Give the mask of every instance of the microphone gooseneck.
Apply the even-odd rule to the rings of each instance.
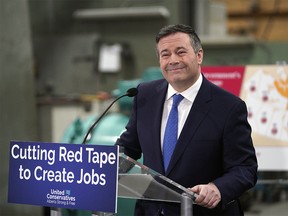
[[[92,125],[89,129],[84,138],[82,142],[82,144],[86,144],[86,140],[87,142],[88,137],[91,133],[94,128],[97,124],[104,116],[114,103],[120,99],[126,96],[131,97],[132,97],[136,96],[138,92],[137,88],[131,88],[127,90],[126,94],[120,96],[113,101],[112,102],[101,115]]]

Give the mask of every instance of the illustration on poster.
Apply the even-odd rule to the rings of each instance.
[[[263,67],[257,66],[250,66],[246,68],[244,91],[242,94],[247,103],[248,111],[248,119],[253,129],[253,133],[271,139],[278,140],[278,145],[288,145],[287,141],[288,139],[288,72],[286,66],[267,66]],[[271,145],[271,140],[267,140],[267,142],[261,142],[261,145]]]

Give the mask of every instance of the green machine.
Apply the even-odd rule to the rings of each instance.
[[[105,115],[98,123],[95,127],[91,133],[91,136],[86,143],[88,144],[107,145],[114,145],[117,139],[125,129],[125,127],[128,122],[132,106],[133,98],[127,97],[122,97],[118,102],[119,112],[110,112]],[[98,119],[99,115],[95,114],[90,116],[84,120],[80,118],[75,119],[68,127],[64,133],[61,142],[66,143],[77,144],[81,144],[86,134],[93,123]],[[132,80],[123,80],[118,82],[118,88],[111,93],[116,98],[126,93],[129,88],[136,87],[140,83],[163,78],[161,71],[159,67],[150,67],[145,70],[142,77],[140,79]],[[117,215],[122,216],[126,216],[133,215],[134,210],[135,200],[130,199],[118,198],[118,202]],[[86,211],[67,209],[62,209],[62,216],[91,216],[92,212],[90,211]],[[142,163],[142,158],[138,160]]]

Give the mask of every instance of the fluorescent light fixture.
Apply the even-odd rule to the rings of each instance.
[[[109,19],[130,18],[163,18],[167,19],[170,15],[170,14],[169,10],[165,7],[161,6],[153,6],[149,7],[135,7],[117,8],[113,8],[91,9],[86,9],[76,10],[73,15],[76,19]]]

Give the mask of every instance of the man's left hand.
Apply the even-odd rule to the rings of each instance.
[[[214,208],[218,205],[221,200],[221,195],[219,190],[214,183],[210,183],[209,184],[197,185],[189,189],[198,195],[195,200],[195,203],[202,206],[210,209]]]

